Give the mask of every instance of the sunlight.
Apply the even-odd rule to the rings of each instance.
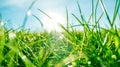
[[[28,16],[32,15],[31,14],[31,10],[28,10],[27,13]]]
[[[4,24],[4,22],[2,20],[0,24],[2,27]]]
[[[64,15],[63,17],[60,13],[52,12],[48,12],[50,13],[46,13],[51,17],[51,19],[46,16],[45,16],[42,18],[44,27],[44,29],[48,31],[49,32],[54,31],[61,32],[62,30],[59,25],[60,24],[65,25],[65,20]]]

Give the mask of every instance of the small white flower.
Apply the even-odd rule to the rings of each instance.
[[[88,65],[92,64],[91,63],[91,61],[88,61]]]
[[[32,15],[31,14],[31,10],[28,10],[27,13],[28,16]]]
[[[17,35],[13,32],[9,32],[9,37],[10,39],[14,39],[16,36]]]

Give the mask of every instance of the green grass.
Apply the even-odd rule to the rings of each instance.
[[[88,20],[85,19],[82,13],[82,11],[78,2],[77,1],[78,8],[80,15],[80,17],[77,17],[74,13],[72,14],[74,18],[78,21],[79,25],[73,26],[72,27],[69,23],[69,11],[66,7],[66,16],[67,22],[66,20],[67,25],[66,26],[60,25],[64,32],[60,33],[55,31],[50,33],[46,32],[47,31],[41,32],[32,32],[28,30],[23,30],[23,29],[19,31],[11,29],[12,30],[7,30],[4,26],[0,25],[0,67],[66,67],[70,66],[77,67],[88,67],[86,66],[94,67],[98,67],[96,66],[103,67],[119,67],[120,63],[120,29],[115,26],[115,21],[118,17],[119,19],[118,14],[120,5],[120,1],[118,0],[116,0],[116,2],[114,12],[111,20],[109,15],[102,0],[98,0],[96,4],[93,0],[92,1],[92,11],[91,15]],[[100,27],[100,21],[103,16],[104,14],[107,18],[110,28],[107,29],[105,28]],[[97,15],[97,11],[98,5],[99,3],[103,9],[103,11],[99,17],[95,16]],[[79,31],[72,28],[77,26],[81,26],[83,27],[83,31]],[[41,21],[39,18],[34,15],[33,15],[41,24],[41,26],[43,26]],[[42,11],[42,13],[46,15],[48,14]],[[95,8],[93,4],[95,3]],[[41,13],[41,10],[39,10],[40,11]],[[0,22],[1,24],[1,20]]]

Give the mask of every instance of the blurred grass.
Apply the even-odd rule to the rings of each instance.
[[[68,66],[77,67],[89,67],[87,66],[94,67],[119,67],[120,63],[120,29],[115,26],[115,19],[119,18],[118,15],[120,5],[120,1],[118,0],[116,0],[116,2],[113,16],[112,21],[110,18],[104,4],[102,0],[99,0],[95,3],[94,0],[90,0],[92,1],[92,11],[91,15],[88,20],[85,19],[82,13],[82,11],[79,3],[77,2],[78,9],[80,14],[80,17],[77,17],[74,13],[72,14],[74,18],[78,21],[79,25],[73,26],[72,27],[69,23],[69,11],[66,7],[66,18],[67,26],[60,25],[64,32],[50,32],[48,33],[47,31],[41,32],[32,32],[28,30],[23,30],[17,31],[13,29],[9,30],[7,30],[4,26],[4,25],[0,25],[0,67],[70,67]],[[106,15],[110,28],[108,29],[100,27],[100,21],[104,14]],[[103,11],[99,17],[97,17],[97,12],[98,4],[101,4],[101,6],[103,9]],[[81,26],[83,27],[83,31],[79,31],[72,28],[77,26]],[[41,20],[37,17],[34,15],[33,15],[41,24],[41,26],[43,26]],[[0,19],[0,24],[1,24],[2,20],[1,16]],[[41,12],[43,13],[47,15],[47,13]],[[95,4],[96,5],[94,8],[94,2]],[[92,26],[90,23],[93,23]]]

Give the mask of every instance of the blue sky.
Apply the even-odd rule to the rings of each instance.
[[[39,13],[38,8],[49,14],[51,14],[52,17],[59,21],[54,21],[57,22],[61,21],[60,22],[62,23],[61,19],[62,20],[63,20],[63,24],[65,23],[66,17],[66,8],[68,8],[69,14],[69,20],[70,24],[74,25],[78,23],[71,14],[73,13],[79,17],[78,7],[77,6],[76,1],[78,1],[80,5],[85,18],[88,19],[89,15],[90,17],[91,11],[91,1],[93,0],[37,0],[36,2],[30,11],[32,11],[30,12],[40,18],[43,22],[44,24],[44,22],[48,23],[48,24],[45,25],[47,26],[51,26],[51,27],[44,27],[47,29],[51,29],[55,28],[56,27],[55,25],[57,24],[49,25],[52,24],[52,21],[48,21],[50,20],[48,18],[46,19],[45,15],[43,15],[40,11]],[[2,14],[3,18],[3,22],[7,24],[5,25],[9,28],[16,28],[22,25],[24,18],[27,12],[27,10],[30,5],[33,1],[34,0],[19,0],[21,1],[15,0],[0,0],[0,13]],[[34,17],[30,15],[29,17],[28,15],[28,18],[26,26],[27,30],[29,28],[32,30],[41,30],[41,27],[39,21],[34,18]],[[108,11],[110,16],[112,16],[114,8],[115,0],[104,0],[104,3]],[[108,24],[103,22],[106,22],[106,18],[104,18],[100,21],[102,21],[101,25],[104,26]],[[102,14],[102,10],[101,8],[99,4],[98,13],[98,17],[101,12]],[[58,18],[55,17],[58,16]],[[53,27],[54,28],[50,28],[52,27]],[[58,19],[59,17],[60,19]],[[50,22],[49,24],[48,22]]]

